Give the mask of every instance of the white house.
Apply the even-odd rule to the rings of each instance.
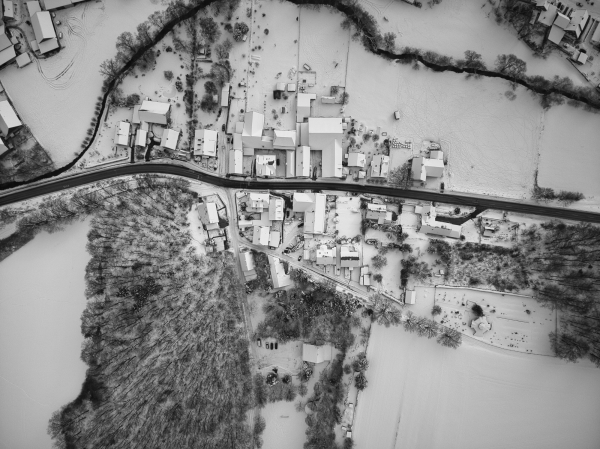
[[[5,138],[11,130],[17,128],[22,125],[16,113],[8,101],[4,100],[5,101],[0,101],[0,130]]]
[[[274,130],[274,136],[273,147],[274,149],[289,150],[295,150],[296,146],[296,139],[297,137],[296,130]]]
[[[124,121],[120,121],[117,125],[115,131],[114,143],[119,147],[128,147],[129,143],[130,123]]]
[[[162,136],[161,142],[161,146],[166,149],[175,150],[177,146],[180,134],[180,132],[172,129],[165,129]]]
[[[353,167],[357,167],[364,168],[366,162],[366,158],[364,153],[356,152],[352,152],[354,153],[349,153],[348,158],[348,166]]]
[[[353,245],[347,245],[341,245],[339,253],[340,259],[340,268],[348,268],[352,269],[360,266],[360,255]]]
[[[430,205],[424,206],[415,206],[415,213],[421,215],[421,226],[419,230],[421,233],[436,235],[444,237],[456,238],[460,238],[461,234],[461,226],[437,221],[436,218],[436,211],[434,206]]]
[[[198,204],[197,209],[199,218],[204,225],[208,225],[215,224],[219,222],[218,212],[217,211],[216,204],[212,202],[203,202]]]
[[[271,230],[269,238],[269,247],[277,248],[279,246],[281,239],[281,235],[280,231],[275,230]]]
[[[366,219],[376,221],[380,224],[392,223],[392,212],[387,210],[386,206],[382,204],[375,204],[369,203],[367,206]]]
[[[303,343],[303,361],[317,364],[328,361],[332,360],[332,347],[329,345],[317,346]]]
[[[323,244],[318,247],[316,253],[316,264],[321,265],[336,265],[336,255],[337,249],[336,247],[330,248]]]
[[[306,146],[299,146],[296,151],[296,177],[310,177],[310,147]]]
[[[240,252],[239,256],[242,269],[246,282],[250,281],[257,278],[257,275],[255,269],[255,262],[251,251],[247,251],[245,252]]]
[[[273,149],[273,138],[269,136],[263,136],[264,120],[265,122],[264,115],[254,111],[249,111],[245,113],[242,132],[242,142],[244,149],[244,155],[253,155],[256,148],[265,149]]]
[[[270,195],[267,193],[261,193],[251,192],[247,194],[246,203],[247,211],[253,213],[262,212],[268,209],[270,200]]]
[[[59,45],[50,13],[47,11],[40,11],[34,13],[31,17],[31,22],[38,47],[41,54],[44,54],[59,47]]]
[[[147,131],[140,128],[139,128],[136,133],[135,142],[135,146],[139,146],[144,147],[146,146],[147,136]]]
[[[225,83],[221,91],[221,99],[220,106],[223,107],[228,107],[229,103],[229,98],[230,90],[231,86],[230,83]]]
[[[1,156],[9,150],[9,149],[6,145],[4,141],[0,138],[0,156]]]
[[[2,50],[0,50],[0,66],[2,66],[10,62],[11,62],[17,58],[17,56],[14,45],[11,44],[10,46]]]
[[[256,155],[256,176],[266,177],[275,175],[276,165],[276,155]]]
[[[296,122],[301,123],[299,122],[304,122],[306,118],[310,117],[311,101],[316,100],[316,94],[312,93],[298,93],[297,98],[296,118]]]
[[[269,204],[269,220],[284,220],[284,202],[283,198],[277,197],[271,197]]]
[[[270,226],[254,226],[253,233],[253,245],[261,245],[266,246],[269,244],[270,232]]]
[[[379,177],[384,178],[388,176],[389,166],[389,156],[381,155],[380,154],[373,156],[371,164],[371,177]]]
[[[16,57],[16,61],[18,68],[22,68],[28,65],[32,62],[29,53],[23,53]]]
[[[322,234],[325,232],[326,218],[326,195],[322,194],[295,192],[293,196],[293,212],[305,213],[305,221],[304,232],[312,234]]]
[[[291,150],[286,151],[286,176],[287,178],[294,177],[295,175],[296,164],[295,159],[296,154],[293,150]]]
[[[216,157],[217,151],[218,132],[214,130],[204,129],[196,129],[194,136],[194,155],[197,156],[212,157]]]
[[[145,122],[157,124],[166,125],[170,116],[170,109],[171,105],[169,103],[157,102],[148,100],[144,100],[141,105],[138,112],[139,118],[140,120]]]
[[[442,177],[444,169],[443,155],[442,151],[436,150],[430,152],[430,158],[422,157],[417,157],[412,159],[411,178],[414,180],[426,181],[426,177]]]
[[[288,286],[292,283],[291,279],[289,275],[285,273],[284,267],[279,258],[269,255],[268,254],[268,258],[270,266],[271,277],[274,288],[280,288]]]
[[[322,151],[322,177],[342,177],[342,143],[343,131],[341,118],[312,118],[308,118],[309,145],[312,151]]]
[[[229,151],[229,174],[243,174],[243,151],[233,149]]]

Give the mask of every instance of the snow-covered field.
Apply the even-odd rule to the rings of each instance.
[[[551,187],[558,191],[563,190],[582,192],[588,201],[598,203],[600,199],[600,180],[596,168],[600,166],[600,152],[597,145],[600,140],[600,128],[598,124],[600,116],[566,105],[552,107],[545,115],[544,131],[541,138],[538,180],[539,185],[545,187]]]
[[[40,60],[20,70],[14,64],[0,71],[0,79],[21,118],[31,129],[34,135],[48,152],[57,166],[61,166],[71,161],[80,150],[94,114],[95,103],[101,94],[102,76],[99,71],[100,64],[107,59],[113,58],[116,53],[115,43],[118,35],[125,31],[135,32],[136,26],[157,10],[162,10],[166,7],[157,0],[106,0],[102,2],[87,2],[56,12],[56,18],[63,23],[56,29],[64,35],[63,48],[57,55],[45,60]]]
[[[498,54],[513,54],[527,62],[528,75],[540,75],[550,79],[556,75],[571,78],[575,84],[587,85],[586,81],[560,52],[553,52],[546,60],[535,57],[529,47],[523,42],[517,39],[515,30],[509,24],[497,25],[492,10],[491,2],[467,0],[458,0],[444,1],[430,9],[425,1],[422,9],[414,7],[405,2],[392,0],[360,0],[361,5],[377,19],[382,32],[396,32],[396,43],[398,47],[406,46],[419,48],[425,51],[429,50],[458,59],[464,58],[464,51],[471,50],[480,53],[489,68],[493,68]],[[385,16],[389,21],[382,20]]]
[[[80,346],[83,340],[80,328],[80,317],[85,307],[84,282],[85,267],[89,257],[85,248],[89,226],[86,221],[67,226],[63,231],[54,234],[42,233],[32,241],[0,263],[0,370],[0,447],[14,449],[49,448],[51,443],[46,431],[50,415],[78,395],[85,376],[86,366],[80,359]]]
[[[269,403],[263,408],[261,413],[266,422],[266,427],[262,436],[263,440],[263,449],[279,449],[283,447],[287,449],[303,449],[306,438],[305,433],[307,427],[305,423],[306,414],[304,410],[297,412],[295,408],[297,400],[293,402],[281,401],[273,403]]]
[[[380,449],[409,448],[445,449],[496,448],[595,448],[600,440],[600,427],[596,424],[600,411],[600,371],[588,362],[569,364],[555,358],[517,353],[490,347],[468,339],[456,350],[444,348],[434,341],[408,333],[398,327],[385,328],[374,324],[367,354],[370,365],[367,375],[369,385],[359,398],[353,436],[357,448],[376,447]]]
[[[365,51],[359,43],[351,42],[348,76],[348,89],[351,98],[345,113],[365,122],[372,127],[380,126],[401,139],[412,138],[415,143],[413,152],[419,152],[421,140],[432,140],[441,142],[449,160],[446,188],[451,190],[519,198],[528,196],[533,186],[534,172],[537,165],[537,144],[539,137],[542,111],[537,100],[520,88],[516,90],[516,99],[511,101],[504,94],[511,89],[507,82],[491,79],[467,80],[464,76],[450,73],[439,74],[424,69],[416,70],[404,65],[396,65]],[[402,113],[402,120],[395,120],[393,114],[398,108]]]

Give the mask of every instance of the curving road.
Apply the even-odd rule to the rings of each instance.
[[[579,221],[600,223],[600,213],[590,212],[536,204],[522,203],[515,201],[453,193],[444,193],[420,190],[409,190],[373,185],[363,185],[330,181],[295,180],[291,181],[277,180],[245,180],[225,178],[195,170],[185,166],[168,163],[145,163],[103,168],[90,173],[83,173],[66,178],[47,181],[39,185],[31,185],[20,190],[0,196],[0,206],[9,204],[74,187],[121,176],[140,174],[170,174],[196,180],[222,187],[258,190],[274,189],[281,190],[326,190],[374,194],[409,199],[442,202],[459,205],[479,207]]]

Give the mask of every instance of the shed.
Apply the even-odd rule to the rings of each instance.
[[[303,361],[309,362],[317,364],[327,361],[330,361],[332,358],[332,346],[328,345],[317,346],[304,343],[303,346]]]
[[[24,67],[28,65],[32,62],[29,53],[24,53],[20,55],[16,58],[16,60],[17,66],[20,68]]]
[[[411,304],[411,305],[416,303],[416,291],[412,290],[407,290],[405,293],[405,299],[404,303],[407,304]]]

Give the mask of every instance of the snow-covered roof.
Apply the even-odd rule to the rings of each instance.
[[[14,45],[11,45],[0,52],[0,66],[12,61],[13,60],[17,57]]]
[[[318,247],[316,251],[316,264],[321,265],[336,265],[336,255],[337,249],[336,247],[330,248],[323,244]]]
[[[275,174],[276,166],[276,155],[256,155],[256,175],[265,177],[267,176],[271,176]]]
[[[568,32],[572,32],[575,33],[576,37],[579,37],[585,26],[589,18],[589,14],[587,10],[580,9],[573,12],[571,16],[569,25],[564,29]]]
[[[245,252],[241,252],[240,255],[240,263],[241,261],[242,270],[246,272],[249,271],[253,270],[255,267],[255,262],[252,254],[249,250]]]
[[[245,115],[242,137],[248,136],[257,137],[262,137],[262,132],[264,125],[264,115],[254,111],[248,111]]]
[[[315,198],[315,194],[311,193],[295,192],[293,195],[293,212],[305,212],[310,209],[314,207]]]
[[[286,177],[294,177],[295,175],[295,167],[296,169],[295,157],[296,155],[294,151],[288,151],[290,150],[286,151]]]
[[[35,13],[31,18],[32,25],[37,42],[40,44],[44,41],[56,38],[56,35],[50,14],[48,11],[40,11]]]
[[[296,176],[301,177],[310,177],[310,147],[306,146],[299,146],[296,151]]]
[[[242,141],[242,137],[241,133],[234,133],[233,136],[233,149],[236,150],[242,150],[243,148]]]
[[[3,34],[0,34],[0,51],[1,51],[13,45],[9,37],[5,33],[1,33]]]
[[[547,10],[541,12],[541,13],[538,19],[538,22],[546,26],[551,26],[554,22],[556,18],[558,11],[556,5],[549,5]]]
[[[171,105],[168,103],[159,102],[147,100],[144,100],[141,105],[138,112],[139,118],[141,121],[145,121],[151,123],[166,125]]]
[[[326,194],[315,194],[314,207],[305,212],[305,232],[316,234],[323,234],[325,231],[326,207]]]
[[[271,197],[269,204],[269,220],[284,220],[284,202],[283,198],[277,197]]]
[[[69,6],[72,4],[71,0],[43,0],[44,8],[44,9],[49,11],[52,10]]]
[[[366,162],[366,158],[364,153],[356,152],[352,153],[349,153],[348,160],[348,166],[353,167],[364,167]]]
[[[115,129],[115,136],[114,141],[115,145],[124,146],[128,146],[129,140],[130,122],[120,121],[117,125]]]
[[[389,156],[381,155],[376,155],[372,157],[371,170],[371,177],[387,177],[388,173],[389,165]]]
[[[297,136],[296,130],[274,130],[274,140],[273,145],[275,149],[295,149]]]
[[[220,106],[223,107],[228,107],[229,103],[229,95],[231,86],[230,83],[226,83],[223,87],[221,91],[221,101]]]
[[[2,131],[3,135],[6,136],[9,130],[17,127],[22,125],[14,110],[8,101],[4,100],[5,101],[0,101],[0,131]]]
[[[298,93],[297,99],[296,118],[296,122],[303,122],[306,118],[310,117],[310,112],[311,100],[316,100],[316,94],[312,93],[308,94],[309,93]]]
[[[136,131],[135,146],[142,146],[142,147],[146,146],[147,135],[147,131],[140,128]]]
[[[217,152],[217,146],[218,132],[214,130],[204,129],[195,130],[194,141],[194,155],[199,156],[215,157]]]
[[[198,212],[198,216],[202,222],[202,223],[206,225],[211,224],[218,223],[219,219],[217,210],[215,202],[203,202],[198,204],[197,208]]]
[[[340,266],[343,268],[352,268],[360,266],[360,256],[358,251],[351,245],[342,245],[340,248]]]
[[[27,9],[30,17],[32,17],[35,13],[40,11],[42,10],[39,1],[27,1],[26,4]]]
[[[243,174],[243,152],[240,150],[236,150],[234,149],[229,151],[229,173],[234,174]]]
[[[56,49],[59,48],[59,43],[57,38],[53,38],[39,43],[39,50],[41,54],[44,54]]]
[[[570,22],[570,20],[568,16],[560,12],[557,12],[556,18],[554,21],[554,25],[560,27],[558,28],[566,29]]]
[[[270,227],[266,226],[254,226],[253,239],[253,245],[262,245],[267,246],[269,242],[270,232]]]
[[[327,361],[330,361],[332,358],[332,347],[329,345],[317,346],[304,343],[303,346],[303,361],[309,362],[317,364]]]
[[[178,142],[180,132],[172,129],[164,129],[161,141],[161,146],[168,149],[175,150]]]
[[[18,67],[21,68],[26,66],[32,62],[29,53],[22,53],[21,55],[17,56],[16,61]]]
[[[565,33],[565,30],[555,25],[553,25],[549,34],[548,39],[549,41],[555,43],[553,44],[559,45]]]
[[[269,238],[269,246],[271,247],[275,247],[275,248],[279,246],[281,239],[281,235],[280,231],[275,230],[271,230]]]
[[[9,18],[15,18],[14,6],[12,1],[10,0],[4,0],[4,17]]]
[[[272,281],[274,288],[279,288],[287,286],[292,283],[291,279],[289,275],[285,273],[285,270],[279,258],[269,255],[268,256]]]

